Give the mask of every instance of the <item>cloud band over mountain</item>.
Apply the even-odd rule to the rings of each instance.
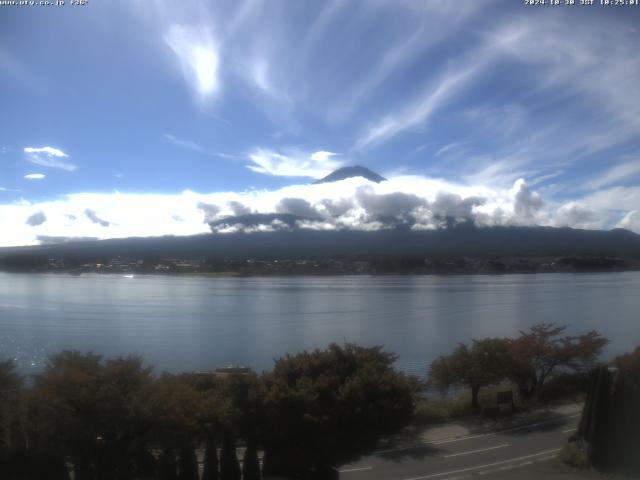
[[[499,190],[481,186],[467,186],[421,176],[390,176],[388,180],[378,184],[359,177],[323,184],[298,184],[272,190],[252,190],[241,192],[222,192],[203,194],[188,190],[175,194],[79,193],[44,202],[24,202],[0,205],[0,216],[5,233],[0,241],[2,246],[39,244],[41,238],[95,237],[100,239],[139,236],[188,235],[211,232],[221,234],[243,231],[271,231],[295,228],[322,230],[352,229],[366,231],[402,227],[417,230],[445,228],[453,222],[472,221],[479,226],[540,225],[585,228],[612,228],[618,226],[640,232],[640,218],[637,211],[606,208],[601,199],[592,199],[592,204],[573,201],[562,204],[543,198],[522,180],[518,180],[511,188]],[[246,225],[241,222],[219,222],[225,218],[270,213],[288,215],[295,219],[293,224],[280,221],[277,216],[266,217],[265,223]],[[37,217],[47,218],[45,222],[32,221]]]

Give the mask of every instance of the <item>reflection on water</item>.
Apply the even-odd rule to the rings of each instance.
[[[623,273],[474,276],[281,277],[219,278],[176,276],[136,276],[132,279],[114,275],[0,274],[0,357],[14,357],[25,374],[39,370],[48,353],[67,348],[90,350],[107,355],[140,353],[159,370],[179,371],[207,369],[230,363],[248,364],[259,370],[270,368],[273,358],[289,352],[326,346],[330,342],[355,341],[364,345],[382,344],[399,355],[399,366],[412,373],[423,374],[427,364],[438,355],[448,353],[455,344],[473,337],[517,335],[518,330],[540,322],[568,323],[573,333],[595,328],[611,339],[607,355],[629,350],[640,343],[640,272]]]

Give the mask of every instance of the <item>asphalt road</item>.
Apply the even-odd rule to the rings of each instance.
[[[483,434],[442,440],[379,451],[354,463],[340,467],[340,479],[345,480],[446,480],[482,477],[488,478],[499,475],[504,479],[504,472],[548,461],[556,457],[578,425],[580,414],[574,414],[529,425]],[[518,478],[515,470],[513,478]]]

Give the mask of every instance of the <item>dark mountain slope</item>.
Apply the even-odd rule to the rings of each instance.
[[[316,181],[315,184],[334,182],[349,178],[362,177],[376,183],[379,183],[387,180],[387,179],[365,167],[359,166],[348,166],[336,170],[322,179]]]
[[[315,231],[302,229],[264,233],[207,234],[183,237],[135,238],[73,242],[57,245],[45,245],[33,247],[16,247],[0,249],[0,259],[17,255],[33,255],[51,257],[74,257],[80,259],[107,258],[118,256],[143,259],[164,257],[193,258],[315,258],[375,256],[379,257],[420,256],[536,257],[589,255],[640,258],[640,236],[626,230],[598,231],[543,227],[504,227],[478,228],[470,225],[433,231],[413,231],[406,229],[383,230],[371,232],[353,231]]]

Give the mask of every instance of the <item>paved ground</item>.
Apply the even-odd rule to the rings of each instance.
[[[341,467],[341,480],[446,480],[487,477],[493,479],[532,479],[547,478],[571,480],[575,479],[594,478],[590,473],[577,471],[564,466],[555,460],[570,435],[576,430],[582,406],[577,404],[544,411],[545,419],[540,418],[540,412],[529,412],[523,416],[513,416],[506,420],[482,422],[473,421],[459,422],[413,431],[395,438],[388,446],[357,462]]]
[[[564,464],[558,459],[554,459],[547,461],[543,461],[537,462],[517,468],[502,472],[495,472],[488,476],[488,480],[592,480],[634,480],[629,477],[623,477],[615,475],[605,475],[595,472],[575,469]],[[467,478],[475,478],[471,476]]]

